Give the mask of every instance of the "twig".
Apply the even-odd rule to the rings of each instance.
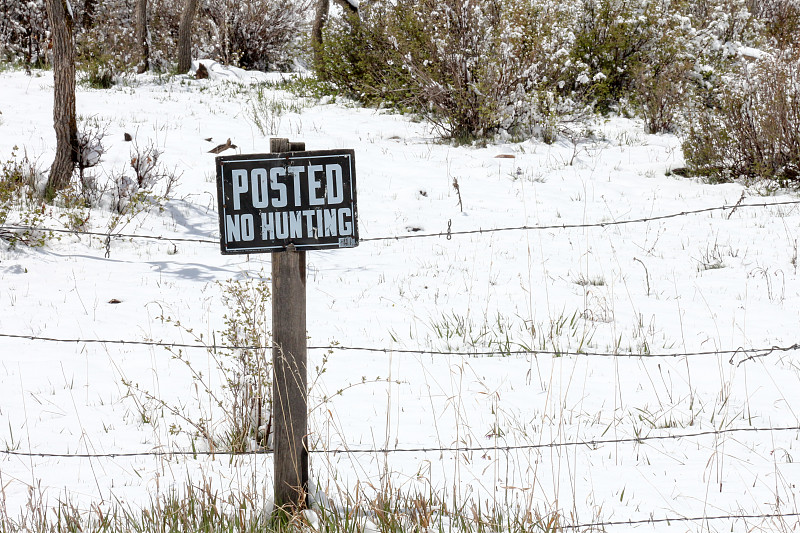
[[[645,264],[639,259],[635,257],[633,259],[638,262],[642,265],[645,271],[646,276],[647,292],[647,296],[650,296],[650,291],[649,274],[648,270]]]

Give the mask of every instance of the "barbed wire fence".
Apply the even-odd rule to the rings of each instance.
[[[800,200],[786,200],[788,201],[732,204],[702,208],[646,217],[590,223],[528,225],[462,230],[453,230],[450,223],[446,231],[427,233],[412,233],[390,236],[381,236],[360,238],[358,242],[394,241],[443,237],[450,239],[455,236],[479,235],[519,231],[550,231],[555,230],[605,228],[634,224],[646,223],[720,211],[732,213],[739,209],[779,207],[783,206],[800,205]],[[40,226],[5,224],[0,226],[0,231],[33,231],[90,236],[106,239],[132,239],[161,241],[173,243],[191,243],[219,245],[219,238],[186,237],[129,233],[102,232]]]
[[[649,525],[665,524],[670,525],[674,523],[699,522],[730,520],[763,520],[793,518],[800,518],[800,513],[769,513],[765,514],[739,514],[717,515],[693,517],[682,517],[678,516],[659,518],[654,517],[645,519],[635,520],[626,520],[595,522],[576,524],[559,524],[559,528],[569,530],[586,530],[590,531],[596,528],[604,528],[612,526],[626,526]]]
[[[639,436],[610,439],[597,439],[535,444],[476,446],[429,447],[362,448],[352,447],[310,449],[308,453],[329,455],[378,454],[394,454],[465,453],[504,452],[549,449],[572,447],[586,447],[595,450],[605,445],[618,444],[643,444],[654,441],[677,440],[745,433],[800,432],[800,426],[768,427],[747,427],[672,434]],[[0,455],[23,457],[58,458],[76,458],[80,459],[140,457],[176,457],[180,456],[203,457],[228,457],[258,455],[268,455],[274,452],[270,448],[238,452],[222,450],[211,451],[189,450],[159,450],[134,452],[84,453],[39,452],[12,450],[0,450]]]
[[[371,455],[449,453],[456,454],[473,452],[488,453],[506,453],[523,450],[529,451],[569,447],[587,447],[594,451],[611,444],[647,444],[652,441],[679,440],[743,433],[751,433],[800,432],[800,425],[787,427],[751,427],[704,431],[689,433],[631,437],[627,438],[605,439],[522,445],[468,446],[442,447],[392,448],[380,448],[362,449],[356,448],[316,449],[308,450],[311,455],[367,454]],[[559,523],[560,530],[590,530],[615,526],[638,526],[680,523],[713,522],[732,520],[775,520],[800,519],[800,512],[750,513],[738,513],[695,516],[667,516],[657,517],[651,511],[651,516],[643,519],[597,521],[573,524]],[[0,456],[28,458],[84,459],[111,459],[153,457],[162,458],[189,457],[196,459],[203,457],[223,457],[230,462],[234,457],[271,455],[274,451],[267,449],[243,452],[215,451],[160,450],[144,452],[114,453],[71,453],[29,452],[10,450],[0,450]]]
[[[338,448],[308,450],[312,454],[336,455],[343,454],[410,454],[487,452],[502,453],[571,447],[586,447],[593,450],[612,444],[647,444],[657,441],[692,439],[744,433],[800,432],[800,426],[748,427],[711,430],[689,433],[669,433],[661,435],[639,435],[632,437],[514,445],[433,447],[360,448],[346,446]],[[682,357],[721,356],[729,357],[729,363],[737,365],[778,352],[790,352],[800,350],[800,342],[789,345],[686,352],[647,353],[630,353],[524,349],[514,350],[466,350],[462,351],[333,345],[309,346],[309,350],[346,351],[427,356],[533,356],[544,355],[557,356],[678,358]],[[361,238],[359,242],[397,241],[410,239],[443,238],[450,240],[454,237],[517,231],[552,231],[556,230],[604,228],[653,222],[706,213],[727,212],[731,215],[738,209],[779,207],[800,205],[800,200],[774,202],[743,203],[710,207],[652,216],[594,223],[529,225],[453,231],[449,221],[447,231]],[[34,458],[81,459],[111,459],[145,457],[221,457],[267,455],[273,453],[268,448],[244,452],[181,450],[156,450],[135,452],[85,453],[65,453],[7,450],[0,450],[0,456]],[[130,345],[153,347],[217,350],[241,349],[250,350],[272,348],[268,346],[235,346],[212,344],[171,342],[158,340],[138,340],[83,338],[62,338],[0,332],[0,338],[44,342],[77,344]],[[602,521],[573,524],[560,524],[561,529],[580,530],[618,526],[628,526],[728,520],[760,520],[800,518],[800,513],[782,513],[748,514],[741,513],[692,517],[678,516],[632,520]],[[0,232],[45,232],[88,236],[104,239],[107,253],[112,239],[148,240],[175,243],[190,243],[219,245],[219,239],[126,233],[105,232],[23,225],[0,224]],[[737,355],[742,357],[734,362]]]
[[[800,350],[800,342],[784,346],[773,345],[768,347],[750,348],[740,347],[733,349],[659,353],[655,352],[642,353],[577,351],[563,350],[516,349],[504,350],[447,350],[392,348],[341,345],[337,344],[312,346],[306,348],[312,351],[356,351],[373,353],[442,356],[475,356],[498,357],[520,355],[582,356],[618,358],[676,358],[702,356],[727,355],[733,356],[741,355],[746,357],[737,364],[753,359],[767,356],[773,353]],[[145,340],[101,339],[95,338],[60,338],[0,332],[0,338],[71,344],[101,344],[193,349],[203,349],[216,351],[227,350],[261,350],[272,349],[272,346],[256,345],[238,345],[191,343]],[[733,357],[728,362],[733,365]]]

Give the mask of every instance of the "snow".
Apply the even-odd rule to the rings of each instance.
[[[759,60],[770,56],[770,54],[762,50],[756,48],[744,46],[738,46],[738,53],[743,57],[750,60]]]
[[[645,134],[641,122],[613,117],[594,124],[595,140],[547,145],[535,140],[459,148],[438,141],[425,123],[347,103],[302,102],[302,111],[283,114],[279,135],[305,141],[308,149],[355,148],[361,244],[355,249],[308,253],[308,345],[384,348],[387,353],[333,349],[323,375],[315,375],[325,350],[310,349],[310,440],[315,449],[431,448],[529,446],[543,447],[494,451],[313,454],[310,463],[318,500],[389,479],[400,490],[435,490],[465,500],[515,502],[543,513],[559,509],[571,523],[797,512],[797,430],[718,433],[714,431],[797,427],[800,401],[798,350],[733,353],[738,349],[789,347],[798,342],[800,287],[797,271],[799,206],[744,207],[623,225],[601,224],[736,204],[744,191],[746,204],[794,201],[793,194],[764,195],[736,184],[712,185],[667,174],[683,164],[678,137]],[[224,327],[219,281],[270,274],[270,255],[222,256],[214,243],[119,238],[111,240],[107,258],[104,238],[67,234],[40,249],[0,245],[0,334],[63,338],[197,343],[190,333],[159,317],[171,317],[207,340]],[[199,414],[208,401],[197,398],[187,367],[161,347],[102,343],[59,343],[0,336],[0,450],[64,454],[105,454],[193,449],[186,434],[171,435],[172,416],[163,410],[144,422],[123,378]],[[125,233],[212,241],[218,237],[213,146],[230,137],[240,153],[266,152],[269,142],[248,120],[248,91],[272,75],[253,74],[205,61],[211,79],[137,77],[106,91],[79,88],[77,110],[108,125],[101,168],[124,168],[131,155],[124,131],[163,150],[162,160],[183,173],[175,198],[163,209],[140,214],[123,229]],[[104,500],[140,505],[191,480],[207,479],[223,490],[254,489],[270,504],[272,456],[150,456],[91,458],[0,456],[0,483],[10,517],[25,509],[31,489],[51,504],[67,498],[85,507]],[[55,149],[51,107],[52,73],[0,72],[0,152],[5,160],[15,144],[48,167]],[[733,530],[775,526],[767,519],[640,525],[638,531]],[[405,353],[401,350],[496,351],[499,346],[530,347],[546,353],[488,357]],[[552,228],[370,242],[373,238],[521,226]],[[206,349],[184,350],[197,368],[214,369]],[[103,233],[112,213],[95,210],[88,224]],[[632,357],[548,353],[578,352],[654,354]],[[696,435],[691,437],[636,441],[637,437]],[[550,444],[616,440],[622,442],[556,446]],[[457,177],[464,211],[452,187]],[[562,230],[554,225],[599,224]],[[278,91],[274,98],[296,98]]]
[[[275,73],[268,73],[257,71],[248,71],[234,66],[224,65],[214,60],[206,59],[192,60],[192,65],[189,74],[193,76],[201,63],[208,69],[209,75],[209,79],[216,81],[255,82],[266,82],[272,80],[279,79],[280,75]]]

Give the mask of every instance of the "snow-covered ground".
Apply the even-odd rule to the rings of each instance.
[[[318,380],[316,370],[327,350],[311,349],[310,440],[316,449],[403,449],[396,453],[312,454],[311,475],[318,490],[335,494],[387,482],[405,491],[434,490],[464,500],[518,503],[544,513],[561,510],[565,523],[799,513],[800,466],[794,461],[800,436],[800,350],[736,351],[795,345],[800,339],[800,280],[797,273],[800,205],[745,206],[797,200],[790,194],[764,196],[738,185],[711,185],[669,174],[683,163],[678,137],[645,135],[641,123],[616,117],[596,123],[593,141],[525,142],[462,148],[439,142],[426,124],[404,116],[338,103],[303,100],[275,120],[278,136],[305,141],[307,149],[355,148],[361,244],[355,249],[308,253],[308,345],[377,348],[386,352],[333,349]],[[32,493],[46,501],[147,503],[153,495],[205,479],[224,491],[243,487],[271,494],[271,456],[179,456],[53,457],[16,454],[118,454],[193,449],[188,435],[169,431],[176,419],[162,409],[146,418],[122,379],[197,414],[205,407],[186,366],[160,346],[32,340],[7,336],[196,343],[185,327],[207,340],[224,327],[220,281],[270,274],[270,255],[224,256],[219,253],[213,146],[230,138],[240,153],[268,152],[269,143],[248,117],[255,86],[235,72],[208,80],[131,78],[109,90],[78,89],[77,112],[105,126],[103,171],[126,168],[132,152],[124,133],[163,149],[162,161],[182,175],[172,202],[142,214],[117,232],[210,242],[112,238],[66,234],[38,249],[0,245],[0,430],[0,487],[9,516],[22,512]],[[0,73],[0,153],[5,161],[16,144],[47,169],[54,153],[51,73]],[[791,517],[657,523],[639,530],[791,530],[799,519]],[[743,206],[628,224],[611,223],[737,204],[744,192]],[[206,349],[184,349],[194,368],[214,370]],[[496,356],[418,353],[517,350],[527,348],[544,352]],[[111,212],[96,209],[88,222],[93,231],[106,232]],[[463,231],[522,227],[534,229],[458,234]],[[452,452],[440,448],[499,448]],[[298,100],[286,92],[269,98]],[[417,238],[370,240],[412,234]]]

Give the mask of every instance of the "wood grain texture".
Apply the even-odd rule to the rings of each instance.
[[[308,482],[307,417],[307,343],[306,320],[306,252],[300,251],[272,252],[272,314],[273,360],[274,473],[275,479],[274,489],[275,507],[278,512],[289,512],[306,507]],[[289,143],[287,139],[271,139],[271,152],[278,153],[293,150],[305,150],[304,143]]]

